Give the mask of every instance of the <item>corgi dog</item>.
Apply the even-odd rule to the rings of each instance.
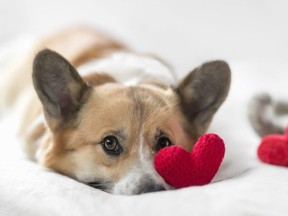
[[[19,134],[23,143],[23,148],[28,157],[44,166],[57,172],[68,176],[93,187],[115,194],[135,194],[172,189],[154,169],[154,156],[161,149],[171,145],[180,145],[189,152],[199,136],[205,133],[215,113],[224,101],[229,91],[231,75],[228,64],[223,61],[209,61],[196,68],[180,81],[176,79],[172,69],[162,60],[152,55],[136,53],[120,42],[90,28],[84,27],[78,27],[48,36],[36,42],[34,46],[14,64],[14,68],[4,74],[1,84],[3,95],[0,102],[2,107],[14,104],[18,104],[21,115]]]

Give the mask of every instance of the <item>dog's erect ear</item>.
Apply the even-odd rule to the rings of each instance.
[[[81,106],[89,89],[86,83],[81,78],[78,73],[70,63],[60,55],[57,53],[47,49],[38,53],[34,59],[33,70],[33,81],[34,87],[42,104],[49,126],[55,129],[56,126],[66,123],[73,118]]]
[[[227,63],[223,61],[212,61],[206,63],[195,69],[182,80],[175,89],[179,96],[180,97],[181,107],[184,114],[188,120],[190,125],[195,132],[199,136],[203,134],[207,129],[214,114],[218,109],[225,99],[228,93],[230,86],[231,75],[229,67]]]

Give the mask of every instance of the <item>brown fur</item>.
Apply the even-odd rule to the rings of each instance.
[[[78,124],[76,128],[70,129],[64,129],[54,135],[54,144],[51,143],[50,149],[42,162],[46,166],[65,174],[75,178],[75,174],[82,171],[83,167],[74,163],[84,158],[92,164],[97,164],[98,171],[96,167],[90,166],[91,170],[86,170],[86,172],[94,172],[102,178],[108,178],[117,181],[129,166],[126,164],[133,164],[137,157],[139,149],[139,145],[130,145],[133,143],[139,143],[141,128],[144,124],[144,136],[152,158],[156,152],[155,146],[156,142],[155,138],[158,128],[161,128],[175,144],[180,144],[188,150],[191,150],[191,144],[195,141],[196,137],[189,137],[182,130],[183,124],[180,111],[177,105],[178,101],[174,98],[172,93],[168,92],[163,95],[163,91],[156,92],[142,86],[134,88],[126,89],[116,84],[112,84],[99,87],[97,93],[93,93],[90,98],[82,109],[77,120]],[[104,137],[117,131],[121,131],[121,138],[126,145],[124,145],[125,151],[120,157],[112,159],[106,156],[99,144]],[[123,109],[117,109],[120,105]],[[113,169],[108,168],[113,167]]]
[[[88,85],[93,86],[97,86],[102,85],[106,83],[112,83],[117,81],[114,78],[107,74],[103,73],[95,72],[96,73],[92,73],[83,77],[83,79]]]

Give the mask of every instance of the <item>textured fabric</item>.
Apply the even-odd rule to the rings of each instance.
[[[220,137],[215,134],[205,134],[199,138],[194,147],[190,153],[186,151],[180,146],[173,146],[167,147],[159,151],[155,158],[155,167],[158,172],[165,180],[169,184],[176,188],[181,188],[190,186],[203,185],[210,183],[218,170],[224,156],[225,150],[224,142]]]

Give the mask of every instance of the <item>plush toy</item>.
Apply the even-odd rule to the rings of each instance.
[[[203,185],[210,183],[217,172],[224,156],[225,150],[225,146],[223,141],[220,137],[215,134],[205,134],[199,138],[195,145],[191,153],[186,151],[182,147],[178,146],[171,146],[160,150],[157,154],[154,161],[155,167],[158,173],[163,177],[166,182],[175,188],[181,188],[190,186]]]
[[[264,136],[258,148],[257,154],[258,154],[259,159],[266,163],[272,164],[275,165],[284,166],[288,167],[288,129],[286,129],[286,131],[284,135],[274,134]]]
[[[249,119],[252,126],[258,134],[262,139],[258,148],[257,154],[260,160],[266,163],[282,166],[288,166],[288,128],[285,133],[284,135],[285,128],[283,124],[281,124],[281,120],[283,120],[285,115],[288,114],[288,106],[287,102],[281,101],[274,101],[269,94],[262,94],[253,98],[250,103],[249,110]]]

